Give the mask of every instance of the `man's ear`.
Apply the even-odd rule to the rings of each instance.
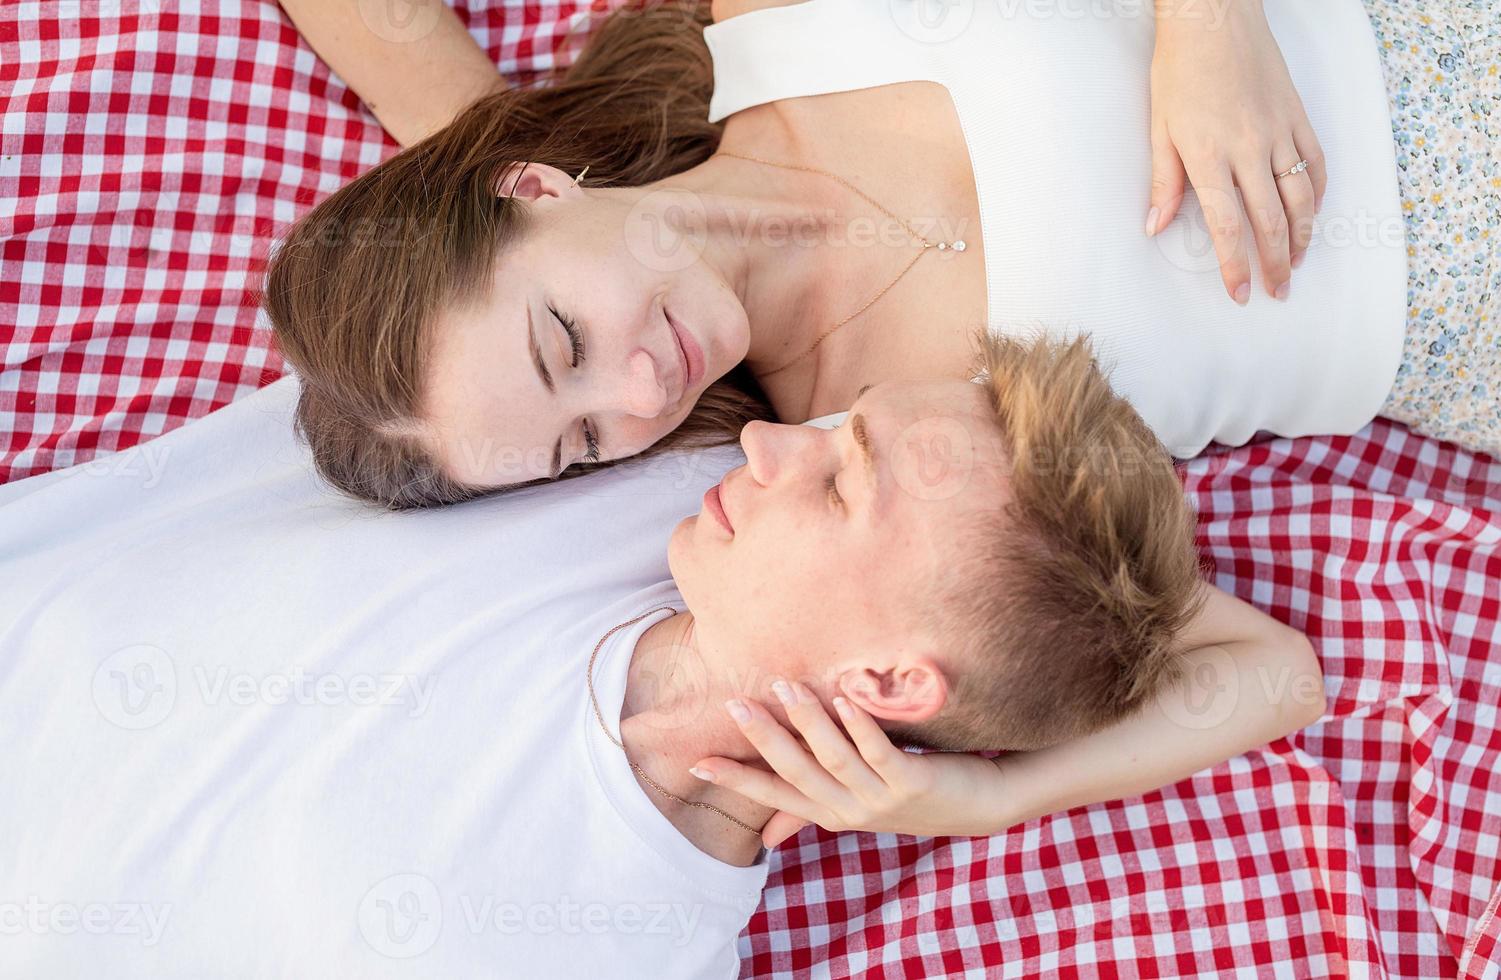
[[[949,695],[948,680],[939,666],[929,657],[922,656],[903,661],[885,670],[866,667],[849,670],[839,676],[837,686],[843,695],[876,718],[910,725],[918,724],[932,719],[943,709]]]
[[[496,197],[515,197],[523,200],[534,201],[544,197],[567,197],[581,192],[574,183],[574,179],[559,169],[542,163],[522,161],[509,165],[496,183]]]

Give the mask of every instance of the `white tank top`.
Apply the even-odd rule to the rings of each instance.
[[[1151,174],[1149,72],[1154,36],[1152,5],[1144,0],[807,0],[736,16],[704,30],[716,74],[709,120],[775,100],[917,80],[941,82],[953,98],[975,174],[986,263],[988,322],[991,329],[1017,335],[1090,333],[1115,389],[1131,401],[1174,455],[1194,456],[1211,440],[1238,446],[1262,429],[1287,436],[1354,433],[1381,408],[1400,362],[1406,315],[1406,243],[1386,94],[1374,35],[1361,0],[1263,0],[1266,16],[1326,156],[1330,179],[1305,262],[1293,275],[1288,301],[1276,302],[1263,289],[1251,241],[1252,301],[1240,308],[1226,294],[1198,200],[1190,187],[1173,222],[1152,239],[1143,234]]]

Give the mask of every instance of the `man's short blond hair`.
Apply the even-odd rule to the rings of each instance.
[[[917,744],[950,749],[1031,749],[1071,739],[1117,722],[1176,677],[1175,636],[1193,615],[1201,577],[1195,543],[1195,517],[1169,455],[1132,406],[1113,391],[1093,356],[1088,339],[1020,341],[985,332],[979,341],[989,404],[1005,450],[1009,493],[1005,506],[983,511],[928,601],[928,630],[948,640],[944,666],[949,676],[949,702],[933,721],[896,733]]]

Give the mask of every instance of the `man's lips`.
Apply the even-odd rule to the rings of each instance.
[[[702,378],[704,371],[704,360],[701,348],[691,334],[674,319],[664,306],[663,311],[677,343],[683,366],[683,383],[685,391],[694,387]]]
[[[703,510],[713,516],[726,531],[733,535],[734,529],[723,507],[720,493],[722,484],[717,484],[705,492],[703,500]]]

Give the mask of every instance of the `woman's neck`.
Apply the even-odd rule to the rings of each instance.
[[[745,311],[750,333],[745,362],[757,376],[791,360],[812,344],[846,296],[841,277],[834,274],[833,250],[821,247],[838,237],[850,217],[839,209],[849,207],[837,184],[821,174],[789,170],[721,154],[740,153],[782,163],[799,164],[803,156],[796,145],[776,127],[761,127],[761,139],[748,138],[743,127],[728,127],[718,154],[694,168],[661,182],[659,187],[691,191],[707,225],[701,258],[724,278]]]

